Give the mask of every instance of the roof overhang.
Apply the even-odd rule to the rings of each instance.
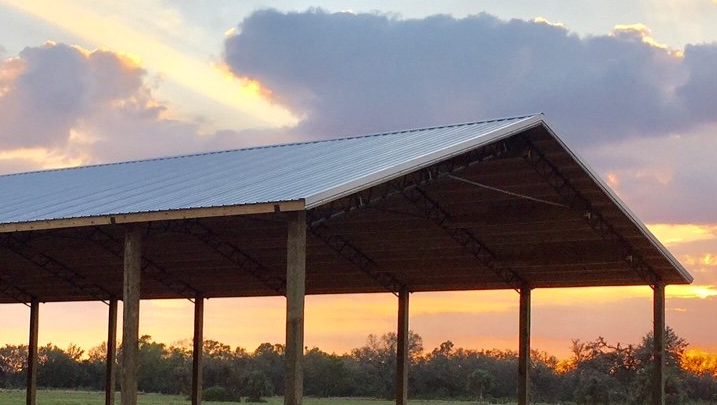
[[[556,136],[542,115],[515,121],[483,137],[427,153],[386,170],[377,170],[359,181],[346,182],[298,200],[72,218],[0,225],[0,293],[0,302],[26,301],[31,296],[43,301],[98,300],[121,296],[123,236],[128,223],[145,229],[142,298],[190,298],[199,292],[206,297],[264,296],[284,294],[288,211],[307,210],[308,232],[306,290],[308,294],[395,292],[404,287],[412,291],[437,291],[516,288],[527,285],[532,288],[669,284],[691,283],[692,277],[598,176]]]

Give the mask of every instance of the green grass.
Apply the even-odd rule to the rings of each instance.
[[[37,390],[37,405],[104,405],[104,393],[99,392],[52,390]],[[326,399],[310,398],[304,398],[304,405],[394,405],[394,401],[351,398],[330,398]],[[190,405],[189,400],[183,396],[179,396],[155,394],[139,394],[138,405]],[[25,390],[0,390],[0,405],[25,405]],[[473,405],[473,402],[411,400],[413,405]],[[267,399],[266,405],[283,405],[283,397],[273,397]],[[213,402],[203,401],[203,405],[228,405],[228,402]],[[114,403],[119,404],[120,397],[117,392]]]

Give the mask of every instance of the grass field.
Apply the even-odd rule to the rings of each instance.
[[[37,405],[104,405],[104,393],[100,392],[49,390],[39,390],[37,394]],[[304,398],[304,405],[392,405],[396,402],[382,400],[339,398],[322,399],[314,398]],[[190,405],[187,397],[156,394],[140,394],[137,405]],[[0,405],[25,405],[25,390],[0,390]],[[409,401],[416,405],[473,405],[473,402],[429,401]],[[280,397],[267,398],[266,405],[282,405],[284,399]],[[231,404],[226,402],[212,402],[202,401],[206,405],[226,405]],[[115,402],[119,404],[119,393],[115,398]]]

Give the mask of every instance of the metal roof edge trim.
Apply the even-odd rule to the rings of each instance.
[[[542,123],[548,132],[575,160],[586,172],[589,176],[598,186],[617,206],[643,234],[652,244],[656,248],[668,259],[688,284],[693,282],[694,278],[687,270],[671,253],[649,230],[639,218],[627,206],[604,181],[577,153],[570,149],[560,137],[554,132],[547,119],[543,116]]]
[[[305,197],[307,210],[371,187],[376,185],[399,177],[406,174],[429,166],[439,161],[452,158],[467,151],[511,136],[540,124],[543,120],[543,113],[523,117],[517,121],[487,134],[422,156],[393,167],[376,172],[362,178],[351,181],[313,195]]]
[[[0,233],[31,231],[79,227],[161,221],[229,216],[247,215],[277,212],[300,211],[305,209],[305,200],[301,200],[271,202],[237,205],[168,210],[110,214],[106,215],[20,222],[0,224]]]

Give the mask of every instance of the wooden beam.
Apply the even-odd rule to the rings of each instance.
[[[518,405],[528,405],[530,396],[529,394],[530,388],[530,328],[531,306],[531,287],[525,284],[520,288],[519,331],[519,358],[518,373],[519,377],[518,392]]]
[[[139,327],[140,301],[140,293],[142,245],[142,230],[138,227],[131,227],[126,229],[125,238],[124,264],[123,305],[123,328],[122,351],[121,387],[121,405],[137,405],[137,382]]]
[[[298,211],[289,214],[287,246],[287,274],[286,297],[287,306],[286,325],[286,385],[284,401],[284,405],[301,405],[303,398],[303,361],[304,327],[305,278],[306,250],[306,211]]]
[[[35,230],[41,230],[119,224],[124,224],[171,220],[202,218],[270,213],[277,212],[303,210],[305,205],[303,200],[243,205],[172,210],[101,216],[66,219],[45,220],[7,224],[0,224],[0,233],[19,232]]]
[[[665,318],[665,286],[661,283],[656,283],[653,287],[654,293],[653,308],[654,324],[653,337],[654,335],[653,354],[654,367],[652,405],[665,405],[665,331],[666,327]]]
[[[396,405],[407,405],[408,401],[408,379],[409,357],[409,290],[405,287],[400,290],[398,298],[398,314],[397,337],[396,390]]]
[[[203,369],[202,365],[203,347],[203,329],[204,307],[204,298],[200,293],[195,297],[194,318],[193,351],[192,376],[191,401],[191,405],[200,405],[202,398],[202,375]]]
[[[30,307],[29,339],[28,350],[28,365],[27,374],[26,397],[26,405],[35,405],[36,403],[37,380],[38,362],[38,354],[39,310],[39,301],[36,299],[32,299]]]
[[[117,323],[118,301],[115,297],[109,300],[108,323],[108,330],[106,354],[106,369],[105,392],[105,405],[114,405],[116,371]]]

